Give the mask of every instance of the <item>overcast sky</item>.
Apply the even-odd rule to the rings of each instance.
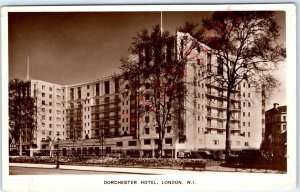
[[[110,13],[9,13],[9,79],[16,78],[24,79],[26,74],[26,68],[27,56],[30,56],[30,74],[31,78],[59,84],[72,84],[90,81],[107,76],[119,71],[120,61],[121,56],[126,57],[128,48],[134,35],[143,28],[150,30],[155,25],[160,23],[160,12],[136,12]],[[196,23],[200,23],[203,18],[210,16],[211,12],[163,12],[163,29],[175,33],[176,29],[181,26],[187,21]],[[281,104],[286,104],[285,85],[285,66],[281,66],[279,71],[276,74],[282,84],[277,95],[272,100]],[[285,16],[284,12],[277,12],[276,16],[281,29],[280,41],[285,44]]]

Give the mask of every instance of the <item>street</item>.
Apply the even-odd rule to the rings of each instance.
[[[83,174],[90,175],[98,174],[96,175],[103,174],[135,174],[133,173],[127,173],[113,172],[97,171],[93,171],[75,170],[62,169],[48,168],[41,168],[23,167],[18,167],[10,166],[9,169],[9,174],[12,175],[44,175],[63,174],[70,174],[79,175]]]

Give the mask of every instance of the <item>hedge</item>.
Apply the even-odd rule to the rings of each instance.
[[[183,166],[184,163],[202,162],[205,160],[197,159],[183,159],[161,158],[114,158],[110,157],[102,158],[90,158],[88,159],[80,157],[69,157],[63,156],[58,158],[61,164],[72,165],[87,165],[106,166],[129,167],[150,167],[154,168],[165,167],[176,167]],[[8,162],[15,163],[33,163],[52,164],[56,162],[56,157],[43,156],[33,157],[20,156],[18,157],[10,157]]]

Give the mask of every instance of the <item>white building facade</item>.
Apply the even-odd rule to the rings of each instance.
[[[71,85],[58,85],[37,80],[31,80],[32,95],[37,94],[37,101],[40,111],[37,118],[38,124],[34,141],[38,150],[53,149],[53,142],[60,138],[60,147],[64,156],[71,153],[88,155],[113,154],[121,153],[125,155],[145,157],[152,157],[157,155],[157,142],[158,136],[155,123],[155,117],[149,113],[139,116],[136,112],[137,106],[136,99],[130,96],[124,97],[122,91],[126,83],[122,82],[118,75],[114,75],[89,82]],[[188,92],[183,101],[183,108],[180,115],[183,120],[183,125],[179,125],[178,119],[170,120],[166,127],[166,132],[163,142],[163,155],[169,157],[176,157],[177,152],[197,150],[224,151],[225,147],[226,105],[226,91],[221,85],[206,77],[207,70],[219,70],[211,64],[218,64],[218,59],[206,45],[199,43],[189,54],[186,66],[186,73],[184,81],[188,82],[187,87]],[[232,113],[230,134],[232,150],[239,150],[249,148],[259,148],[261,143],[264,125],[264,101],[261,93],[257,93],[253,87],[244,80],[233,93],[231,100],[231,109]],[[177,32],[176,45],[179,45],[183,35],[192,40],[192,36]],[[147,105],[147,98],[142,103]]]

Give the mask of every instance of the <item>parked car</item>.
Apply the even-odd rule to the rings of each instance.
[[[199,154],[205,159],[214,159],[214,155],[208,151],[198,151]]]
[[[200,154],[198,151],[192,151],[187,153],[186,152],[185,158],[192,159],[204,159]]]

